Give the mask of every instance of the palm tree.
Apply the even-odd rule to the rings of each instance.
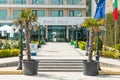
[[[95,32],[98,31],[98,25],[99,25],[97,21],[95,19],[91,18],[87,18],[83,24],[81,25],[87,28],[87,30],[88,28],[90,32],[89,35],[89,41],[88,54],[88,61],[92,61],[92,56],[94,45],[93,46],[94,40]]]
[[[86,75],[93,76],[98,75],[99,62],[95,61],[92,60],[93,52],[94,44],[93,46],[94,41],[95,33],[99,31],[100,30],[99,26],[101,26],[104,22],[104,21],[100,19],[101,20],[97,19],[99,20],[96,20],[92,18],[87,18],[83,24],[81,25],[85,27],[89,30],[90,34],[89,32],[89,41],[88,54],[88,60],[83,60],[83,73]]]
[[[26,48],[27,60],[31,60],[30,50],[30,46],[29,42],[30,38],[29,40],[30,36],[29,38],[30,34],[30,28],[29,30],[30,24],[31,22],[35,22],[37,17],[36,15],[31,12],[33,11],[29,9],[27,10],[21,11],[19,15],[18,16],[17,20],[13,21],[13,23],[18,24],[22,27],[24,26],[25,28],[25,32],[26,44]]]

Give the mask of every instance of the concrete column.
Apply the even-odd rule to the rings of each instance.
[[[32,0],[26,0],[26,4],[32,4]]]
[[[49,5],[47,4],[49,4],[49,0],[45,0],[45,4]]]
[[[64,9],[63,12],[63,16],[69,16],[68,13],[68,9]]]
[[[91,15],[93,18],[96,10],[96,4],[95,0],[91,0]]]
[[[82,17],[85,17],[86,15],[86,10],[85,9],[81,9],[82,13]]]
[[[13,10],[11,9],[7,9],[7,18],[9,19],[13,19]]]
[[[63,4],[66,5],[67,5],[67,0],[63,0]]]
[[[45,9],[45,16],[49,16],[49,9]]]
[[[69,29],[68,28],[69,26],[67,24],[66,29],[66,38],[68,41],[69,37]]]
[[[46,24],[45,28],[46,26],[46,38],[48,41],[48,26]]]
[[[8,0],[8,4],[13,4],[13,0]]]

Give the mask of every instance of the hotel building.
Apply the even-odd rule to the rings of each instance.
[[[76,26],[80,27],[79,24],[80,24],[84,21],[85,17],[89,17],[93,15],[94,15],[95,4],[94,0],[0,0],[0,26],[4,25],[5,24],[12,25],[12,21],[17,18],[18,15],[21,10],[30,9],[36,14],[39,16],[37,21],[40,26],[43,26],[42,31],[43,31],[42,35],[49,41],[52,41],[54,36],[58,37],[57,38],[57,41],[65,41],[69,39],[71,34],[70,29],[71,27]]]

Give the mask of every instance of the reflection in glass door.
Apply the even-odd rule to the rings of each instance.
[[[66,27],[64,26],[48,26],[48,41],[54,41],[61,42],[65,42],[66,40]]]

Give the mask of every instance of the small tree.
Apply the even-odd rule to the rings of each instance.
[[[18,16],[17,20],[13,21],[14,24],[18,24],[22,27],[23,25],[25,28],[25,32],[26,44],[26,48],[27,60],[31,60],[30,49],[29,39],[30,41],[29,37],[30,39],[29,35],[30,37],[30,31],[29,27],[31,22],[35,22],[37,17],[36,15],[31,12],[33,11],[29,9],[27,10],[21,11],[19,15]]]
[[[93,46],[94,40],[95,32],[99,30],[98,28],[99,24],[100,23],[96,22],[98,21],[92,18],[87,18],[83,24],[81,25],[87,28],[87,30],[88,28],[90,32],[89,35],[89,41],[88,54],[88,61],[92,61],[92,56],[94,48],[94,44]]]

